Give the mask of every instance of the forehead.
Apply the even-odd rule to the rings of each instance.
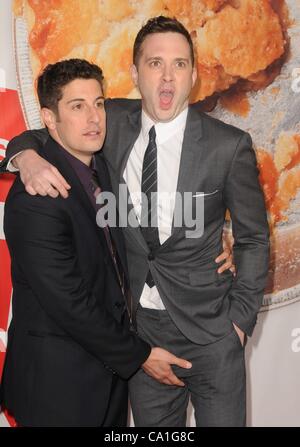
[[[182,57],[191,59],[191,52],[189,44],[185,36],[179,33],[173,32],[168,32],[164,33],[158,33],[150,34],[146,37],[141,46],[142,56],[147,57],[146,58],[150,57],[161,56],[168,57],[168,56],[177,58]]]
[[[75,79],[63,87],[62,92],[62,100],[69,100],[73,98],[81,98],[83,99],[92,97],[96,98],[100,96],[103,96],[103,92],[100,83],[95,79]]]

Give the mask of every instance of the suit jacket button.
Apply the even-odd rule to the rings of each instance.
[[[117,302],[116,304],[115,302],[115,307],[118,309],[120,309],[122,305],[121,303]]]
[[[149,261],[153,261],[155,258],[154,254],[153,253],[149,253],[148,255],[148,259]]]

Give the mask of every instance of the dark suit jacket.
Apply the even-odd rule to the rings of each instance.
[[[212,343],[223,337],[232,330],[232,322],[236,323],[246,334],[251,335],[255,326],[257,313],[261,305],[268,270],[269,254],[269,232],[263,195],[258,180],[258,170],[250,136],[241,130],[208,116],[199,110],[199,104],[193,104],[189,109],[183,143],[177,190],[179,192],[204,193],[204,234],[196,239],[186,237],[186,227],[173,228],[171,237],[154,253],[150,252],[139,228],[125,228],[129,270],[132,290],[136,308],[143,289],[149,267],[164,303],[174,322],[187,338],[198,344]],[[118,195],[119,184],[124,184],[123,173],[131,150],[141,129],[141,103],[137,100],[120,100],[106,101],[108,127],[104,151],[111,177],[113,190]],[[237,269],[236,279],[229,270],[221,275],[217,274],[214,260],[222,250],[222,234],[226,209],[230,210],[234,239],[234,256]],[[25,133],[8,146],[8,157],[24,148],[31,147],[38,149],[45,136],[41,130],[33,134]],[[194,209],[198,199],[194,196],[192,203]]]
[[[96,224],[96,213],[79,180],[57,143],[50,138],[41,153],[49,162],[56,166],[72,186],[69,199],[31,196],[25,192],[22,182],[17,178],[9,193],[5,206],[4,227],[12,262],[13,298],[13,316],[9,331],[7,351],[2,383],[2,395],[3,405],[10,410],[21,425],[30,426],[100,426],[103,422],[109,406],[122,404],[111,399],[112,388],[118,376],[120,381],[130,378],[150,354],[150,346],[141,340],[129,327],[124,301],[103,232]],[[110,181],[103,157],[100,153],[97,159],[97,168],[103,190],[110,190]],[[121,230],[112,229],[112,235],[126,271],[126,255]]]

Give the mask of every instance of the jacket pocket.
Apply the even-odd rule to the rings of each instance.
[[[227,270],[221,274],[217,273],[217,264],[215,270],[202,271],[204,270],[194,270],[189,272],[189,281],[192,286],[205,286],[214,284],[218,285],[227,282],[232,282],[233,278],[233,273],[229,270]]]
[[[65,339],[69,339],[71,337],[65,334],[60,334],[54,333],[47,331],[32,330],[28,330],[28,335],[35,337],[41,338],[50,337],[56,337]]]
[[[215,270],[211,270],[205,271],[201,270],[194,270],[189,272],[189,280],[191,285],[194,286],[203,286],[212,284],[216,282],[216,276],[217,274]]]

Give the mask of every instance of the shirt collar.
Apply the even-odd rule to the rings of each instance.
[[[89,191],[92,175],[92,171],[97,168],[96,167],[96,163],[95,158],[93,155],[90,166],[88,166],[80,160],[67,151],[66,149],[61,146],[62,152],[70,164],[80,181],[85,190]]]
[[[148,136],[150,128],[155,124],[156,136],[156,140],[158,144],[162,144],[175,134],[179,132],[183,132],[186,124],[187,117],[188,111],[188,107],[186,107],[176,118],[169,122],[164,123],[160,122],[155,123],[143,110],[142,113],[142,134],[145,141],[148,141]]]
[[[64,148],[65,147],[60,146],[64,155],[72,166],[75,171],[85,171],[86,173],[91,172],[92,169],[95,169],[96,165],[96,163],[93,155],[91,162],[89,166],[84,163],[69,152]]]

